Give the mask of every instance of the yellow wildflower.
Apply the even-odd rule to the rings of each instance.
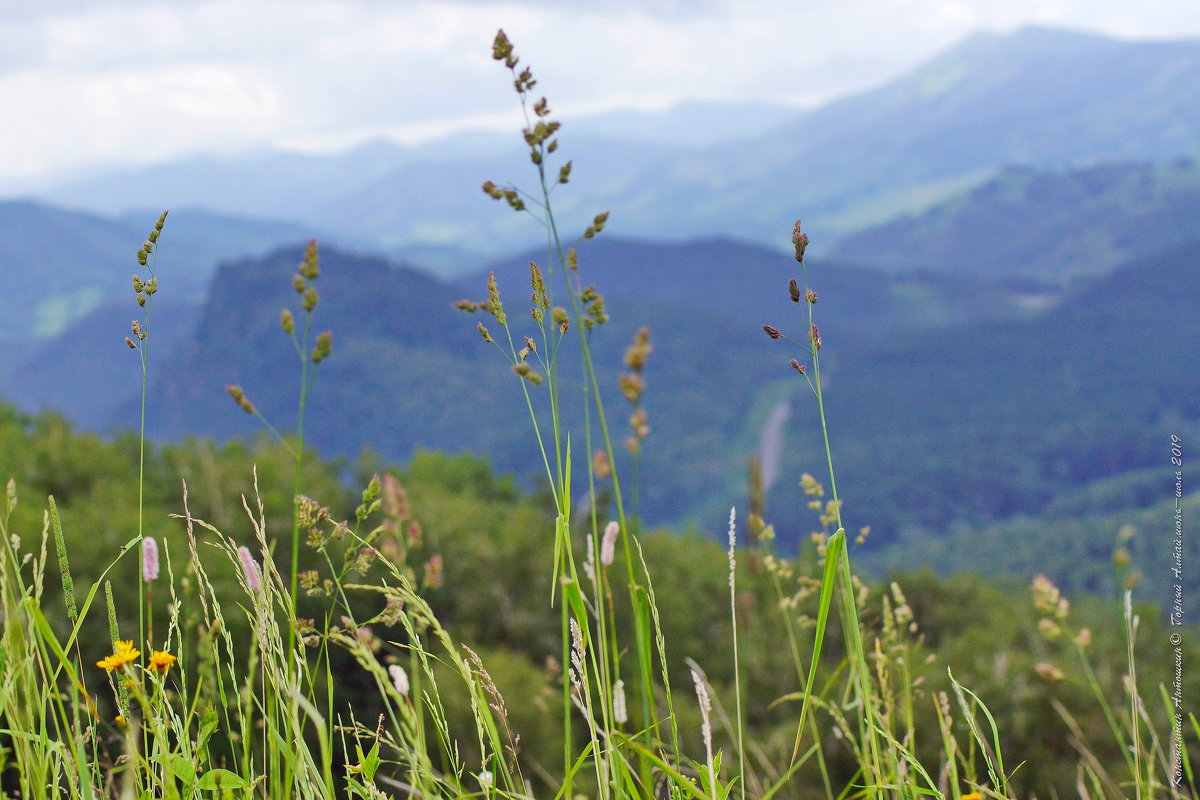
[[[151,670],[165,675],[169,668],[174,665],[177,660],[175,656],[167,652],[161,651],[153,651],[149,658],[149,666]]]
[[[137,659],[142,654],[134,646],[132,640],[114,641],[114,653],[97,662],[97,666],[110,671],[123,666]]]

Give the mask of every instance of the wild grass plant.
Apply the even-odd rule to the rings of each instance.
[[[650,440],[644,375],[653,335],[643,328],[628,348],[619,387],[630,416],[624,454],[605,402],[607,368],[594,362],[591,344],[609,318],[585,257],[560,229],[551,196],[571,179],[571,162],[555,165],[560,127],[502,31],[492,54],[508,70],[525,116],[524,140],[538,180],[533,191],[486,182],[483,191],[544,227],[548,257],[530,265],[529,302],[516,303],[491,275],[486,300],[458,306],[487,316],[476,328],[510,365],[539,447],[553,513],[524,537],[543,554],[540,603],[556,629],[540,689],[508,695],[494,673],[506,655],[497,647],[472,646],[440,610],[446,565],[426,548],[425,536],[404,486],[390,473],[370,477],[348,513],[305,494],[304,414],[316,366],[332,353],[330,334],[312,335],[319,262],[315,241],[309,245],[293,279],[304,315],[280,314],[301,363],[295,437],[276,436],[292,464],[290,537],[275,535],[254,472],[252,488],[220,523],[193,513],[188,484],[181,484],[173,535],[149,536],[141,523],[146,457],[144,430],[147,340],[160,219],[138,259],[152,277],[133,281],[147,315],[127,341],[143,359],[143,430],[139,443],[138,524],[107,566],[85,578],[71,555],[58,503],[49,497],[41,530],[15,527],[18,488],[8,483],[0,546],[0,773],[6,792],[26,798],[635,797],[640,798],[927,797],[950,800],[1016,797],[1023,767],[1039,754],[1005,752],[1006,732],[982,697],[927,645],[915,606],[898,581],[873,590],[852,569],[821,377],[822,340],[805,256],[809,239],[797,223],[791,238],[800,275],[785,287],[800,311],[801,336],[764,325],[767,335],[798,347],[790,366],[814,396],[826,459],[824,480],[800,478],[816,523],[812,539],[795,554],[778,553],[757,486],[743,528],[732,510],[722,551],[697,543],[683,565],[655,561],[661,542],[639,532],[631,487],[621,478]],[[1169,694],[1138,686],[1139,619],[1127,594],[1124,617],[1127,656],[1115,682],[1093,665],[1091,629],[1076,624],[1069,604],[1046,578],[1031,587],[1044,659],[1032,671],[1050,685],[1074,674],[1102,711],[1104,725],[1085,728],[1065,704],[1057,705],[1078,764],[1074,789],[1083,798],[1199,797],[1187,748],[1178,754],[1183,780],[1172,781],[1177,735],[1196,736],[1200,730],[1172,728]],[[681,616],[699,616],[722,629],[721,650],[673,636]],[[518,725],[536,703],[546,703],[553,743],[524,741]],[[721,592],[679,597],[684,580],[664,573],[719,570]],[[609,215],[595,214],[578,239],[601,234]],[[228,389],[242,410],[262,417],[239,386]],[[569,430],[567,405],[582,406],[582,428]],[[85,642],[95,628],[110,647],[95,654]],[[62,588],[62,611],[47,602],[56,579]],[[125,607],[136,593],[137,617]]]

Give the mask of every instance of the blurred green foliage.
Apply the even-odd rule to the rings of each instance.
[[[390,469],[368,454],[354,464],[312,461],[304,478],[305,492],[329,508],[332,519],[353,521],[359,492],[347,486],[381,472],[393,474],[411,510],[383,552],[407,564],[442,622],[478,653],[505,698],[509,725],[533,776],[555,775],[561,755],[561,631],[550,598],[552,512],[544,498],[522,491],[512,477],[495,474],[483,458],[420,452],[402,469]],[[902,634],[903,656],[916,683],[917,750],[936,758],[935,698],[950,687],[946,669],[981,696],[997,719],[1008,763],[1024,763],[1013,780],[1019,794],[1071,791],[1078,759],[1063,713],[1076,719],[1093,753],[1116,764],[1121,759],[1070,647],[1040,635],[1026,580],[964,573],[942,578],[922,568],[894,574],[912,608],[914,630]],[[137,442],[126,434],[111,440],[76,432],[55,415],[28,416],[4,407],[0,409],[0,469],[17,483],[20,500],[10,525],[28,549],[38,547],[45,496],[53,493],[60,507],[78,593],[83,592],[136,533]],[[291,456],[269,442],[217,445],[196,439],[148,450],[146,528],[168,550],[177,569],[186,561],[182,500],[182,481],[187,481],[190,512],[247,544],[253,533],[241,505],[244,496],[253,509],[255,477],[274,541],[284,542],[290,534]],[[643,536],[645,558],[653,579],[665,637],[681,733],[693,752],[699,745],[699,723],[684,658],[694,659],[707,673],[721,705],[730,710],[734,701],[727,555],[722,545],[696,531],[680,535],[661,531]],[[781,614],[811,615],[816,598],[803,595],[784,611],[772,582],[771,553],[757,542],[738,551],[737,607],[748,725],[759,757],[785,764],[795,733],[796,702],[775,702],[801,687],[786,641]],[[1128,705],[1121,687],[1127,666],[1119,603],[1112,598],[1074,597],[1071,625],[1092,632],[1088,653],[1101,685],[1118,714]],[[1137,642],[1139,684],[1161,736],[1167,731],[1158,697],[1173,668],[1168,637],[1153,607],[1138,607],[1142,625]],[[348,697],[357,720],[372,720],[372,685],[351,658],[336,655],[339,697]],[[136,614],[137,560],[125,557],[111,575],[124,625]],[[816,571],[815,554],[808,545],[781,581],[783,595],[794,595]],[[851,780],[855,763],[843,744],[833,736],[822,744],[836,783]],[[883,584],[865,591],[861,615],[870,630],[881,631]],[[108,652],[107,630],[91,625],[80,639],[85,661]],[[817,686],[832,678],[844,653],[835,624]],[[469,703],[448,688],[445,698],[452,725],[471,729]],[[379,611],[378,594],[351,595],[356,617],[365,620]],[[64,620],[57,579],[48,575],[43,606]],[[327,598],[304,598],[300,616],[336,615]],[[374,626],[383,647],[403,645],[401,629]],[[1185,671],[1184,697],[1200,696],[1200,672]],[[1034,668],[1049,663],[1062,670],[1063,680],[1045,680]],[[302,569],[327,570],[312,549],[304,551]],[[1187,636],[1185,663],[1200,660],[1197,637]],[[801,771],[797,786],[819,787],[816,771]],[[730,749],[729,731],[718,724],[718,745]],[[213,572],[215,581],[233,582],[228,567]],[[617,608],[619,625],[629,630],[628,608]],[[806,629],[799,643],[804,654],[812,643]],[[610,578],[624,575],[620,555]],[[363,584],[382,576],[367,570]]]

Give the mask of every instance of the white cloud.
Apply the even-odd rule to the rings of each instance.
[[[1163,36],[1200,33],[1189,0],[1148,0],[1132,8],[1125,0],[1018,0],[1003,5],[983,0],[845,0],[838,4],[808,0],[627,0],[595,5],[554,0],[467,0],[403,3],[369,0],[43,0],[37,3],[5,3],[0,13],[0,100],[18,122],[0,128],[0,148],[14,156],[2,169],[30,174],[92,162],[152,160],[179,153],[273,142],[353,141],[371,132],[399,132],[411,137],[517,117],[505,71],[490,59],[490,40],[504,26],[560,114],[625,106],[655,107],[686,99],[737,99],[807,105],[881,81],[978,28],[1007,30],[1029,22],[1087,27],[1126,36]]]

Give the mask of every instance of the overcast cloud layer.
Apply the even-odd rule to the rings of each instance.
[[[631,0],[588,4],[560,0],[420,2],[369,0],[42,1],[0,4],[0,106],[9,110],[8,124],[0,128],[0,181],[15,182],[105,165],[149,162],[192,152],[225,152],[260,145],[329,150],[381,134],[412,143],[468,126],[516,125],[518,118],[506,74],[490,58],[490,42],[498,26],[506,29],[559,115],[567,116],[624,107],[659,108],[687,99],[755,101],[804,107],[884,81],[977,29],[1005,31],[1030,23],[1066,26],[1132,38],[1200,36],[1193,0],[1013,0],[1003,8],[989,0],[844,0],[839,4],[806,0]]]

